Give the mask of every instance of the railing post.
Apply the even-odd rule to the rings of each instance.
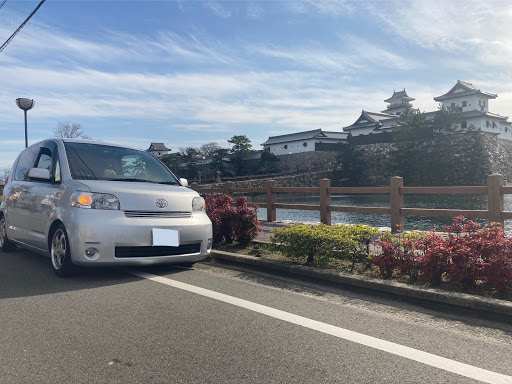
[[[273,180],[267,180],[266,187],[266,192],[267,214],[267,222],[272,222],[276,221],[276,209],[274,205],[277,201],[277,194],[271,190],[276,187],[276,182]]]
[[[488,219],[490,223],[495,222],[500,223],[503,228],[504,222],[502,219],[502,212],[504,209],[504,197],[501,192],[501,188],[504,184],[504,176],[500,174],[492,174],[488,176]]]
[[[230,195],[232,194],[232,190],[234,187],[234,183],[230,181],[227,181],[224,185],[224,192],[222,192],[226,195]]]
[[[403,207],[403,194],[401,188],[403,188],[403,177],[396,176],[391,178],[390,185],[390,197],[391,219],[391,232],[395,233],[404,229],[404,217],[401,212],[401,210]]]
[[[191,189],[197,192],[199,188],[199,184],[196,182],[192,182],[190,186]]]
[[[327,225],[331,225],[331,213],[328,208],[331,203],[331,195],[328,189],[331,185],[330,179],[324,178],[319,180],[320,196],[320,222]]]

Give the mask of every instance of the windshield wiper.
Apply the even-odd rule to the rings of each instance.
[[[143,182],[160,184],[177,185],[179,184],[175,181],[161,182],[150,180],[134,178],[107,178],[105,179],[102,180],[112,181],[116,181],[133,182]]]
[[[146,182],[155,183],[154,181],[142,179],[134,178],[106,178],[102,180],[112,181],[116,181],[135,182]]]

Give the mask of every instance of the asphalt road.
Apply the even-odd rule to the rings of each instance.
[[[0,383],[346,383],[512,383],[512,324],[478,318],[467,312],[451,313],[391,299],[251,271],[231,269],[217,263],[199,263],[192,269],[166,267],[96,270],[83,270],[70,279],[58,278],[52,271],[49,259],[26,251],[0,254]]]

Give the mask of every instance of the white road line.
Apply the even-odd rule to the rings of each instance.
[[[505,383],[512,384],[512,377],[462,363],[446,358],[401,345],[317,321],[280,310],[217,292],[156,275],[138,271],[129,271],[134,275],[183,290],[243,308],[278,319],[363,345],[399,356],[466,377],[487,383],[498,384]]]

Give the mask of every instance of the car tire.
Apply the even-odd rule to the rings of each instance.
[[[56,274],[61,277],[66,277],[71,275],[74,270],[73,265],[71,259],[69,242],[66,230],[64,226],[61,223],[53,232],[51,236],[50,249],[50,254],[52,265]]]
[[[16,245],[11,242],[7,237],[6,224],[5,216],[2,215],[0,218],[0,249],[4,252],[13,251],[16,247]]]

